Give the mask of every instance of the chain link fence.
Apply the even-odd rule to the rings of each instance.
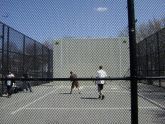
[[[13,92],[12,96],[8,98],[4,91],[0,100],[0,122],[3,124],[86,124],[163,124],[165,120],[165,107],[164,98],[165,94],[164,83],[164,49],[165,29],[156,22],[158,29],[154,30],[152,21],[148,23],[151,24],[149,27],[141,22],[147,21],[148,12],[152,10],[156,10],[155,5],[161,1],[136,1],[135,8],[137,15],[137,20],[130,16],[127,20],[127,9],[134,10],[130,3],[134,0],[128,0],[126,5],[126,1],[116,1],[118,9],[112,7],[113,11],[112,15],[103,13],[109,9],[102,7],[93,10],[98,12],[100,17],[97,17],[94,12],[92,20],[88,20],[86,9],[81,14],[87,18],[80,17],[77,21],[78,12],[74,19],[70,17],[65,20],[65,16],[62,19],[65,23],[60,22],[65,25],[61,30],[65,32],[79,32],[78,27],[82,30],[85,30],[84,26],[85,22],[90,24],[86,25],[90,31],[99,30],[108,30],[108,32],[114,33],[114,29],[120,30],[122,26],[124,30],[118,35],[114,37],[105,37],[101,35],[97,37],[83,37],[82,35],[79,37],[70,36],[58,39],[52,42],[53,49],[51,50],[40,43],[28,37],[8,26],[0,22],[0,60],[1,69],[0,71],[1,81],[6,81],[5,76],[9,70],[15,74],[15,81],[27,84],[22,90],[16,93]],[[99,69],[101,65],[108,76],[102,78],[95,78]],[[97,84],[98,80],[105,81],[102,92],[99,92],[100,88]],[[70,71],[77,75],[77,78],[73,80],[70,77]],[[68,24],[73,22],[75,22],[73,31],[70,28]],[[23,73],[28,73],[29,78],[22,78]],[[133,36],[135,32],[134,27],[135,23],[137,27],[136,32],[137,38]],[[65,4],[66,8],[64,12],[60,9],[61,14],[65,13],[69,5]],[[151,2],[153,6],[148,8],[141,5],[149,5]],[[111,22],[109,16],[112,16],[116,20]],[[32,86],[30,90],[27,82],[31,82]],[[81,18],[85,21],[79,25]],[[128,26],[127,21],[133,21]],[[72,4],[76,6],[79,4],[73,2]],[[131,75],[132,70],[137,72]],[[143,31],[149,31],[145,35]],[[131,43],[136,41],[135,46]],[[97,29],[97,25],[102,26]],[[104,1],[109,5],[108,1]],[[106,29],[103,28],[106,24]],[[108,28],[112,26],[114,28]]]
[[[0,37],[1,35],[0,42],[0,72],[1,78],[5,78],[7,74],[9,70],[10,71],[14,74],[16,78],[20,78],[24,75],[22,74],[27,74],[32,78],[52,78],[53,76],[53,72],[52,68],[53,64],[53,51],[48,48],[42,44],[28,37],[21,33],[6,25],[1,22],[0,23]],[[1,82],[1,92],[4,92],[4,82]],[[40,82],[31,82],[32,85],[36,85]]]
[[[137,51],[138,69],[138,75],[142,77],[163,77],[165,74],[164,75],[165,69],[165,61],[164,56],[165,56],[164,52],[165,36],[165,28],[164,28],[141,41],[137,44]],[[155,85],[165,87],[165,84],[163,79],[158,79],[160,80],[148,80],[146,83]]]

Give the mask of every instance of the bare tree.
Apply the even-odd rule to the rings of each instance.
[[[137,42],[138,42],[151,35],[165,27],[165,18],[160,19],[156,19],[154,18],[153,20],[149,20],[147,23],[143,23],[137,26],[136,31]],[[120,32],[118,36],[123,37],[128,37],[128,27],[125,28]]]
[[[44,45],[50,49],[53,50],[53,45],[52,41],[45,40],[47,41],[44,41],[43,45]]]
[[[126,27],[121,31],[120,32],[118,36],[121,37],[128,37],[128,27]]]
[[[163,29],[165,26],[165,17],[161,19]]]

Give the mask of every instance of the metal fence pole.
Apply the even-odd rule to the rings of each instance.
[[[36,46],[37,44],[35,40],[34,42],[34,47],[33,45],[34,50],[33,53],[34,51],[33,56],[33,73],[34,75],[32,76],[36,77],[36,74],[38,78],[38,75],[36,73],[36,59],[37,61],[36,54],[37,51]]]
[[[47,71],[47,77],[51,78],[50,77],[50,58],[51,54],[49,49],[47,47],[48,57],[49,55],[48,60],[48,71],[47,69],[48,73]]]
[[[148,62],[148,55],[149,57],[147,49],[148,44],[148,40],[147,39],[145,40],[146,42],[145,50],[146,54],[146,69],[145,67],[146,71],[146,75],[144,76],[148,76],[149,72],[149,71],[148,67],[149,69]]]
[[[137,78],[136,80],[137,72],[137,64],[136,47],[136,42],[135,25],[134,4],[134,0],[127,0],[128,10],[128,15],[129,31],[129,37],[130,53],[130,68],[131,84],[131,124],[138,124],[138,105],[137,88]]]
[[[25,34],[23,37],[23,75],[25,72]]]
[[[160,44],[159,37],[159,33],[156,33],[156,35],[157,47],[158,61],[158,76],[161,76],[161,68],[160,63],[161,65],[160,56]],[[161,80],[159,78],[159,87],[161,87]]]
[[[42,44],[42,79],[44,77],[43,72],[44,74],[44,61],[43,63],[44,59],[44,46]]]
[[[4,30],[5,26],[3,23],[2,30],[2,57],[1,55],[2,59],[1,57],[2,63],[1,67],[2,71],[2,77],[0,78],[4,78],[4,34],[5,36],[4,32],[5,28]],[[1,94],[3,94],[4,90],[4,81],[2,81],[2,89]]]
[[[10,44],[9,39],[9,27],[7,27],[7,50],[6,48],[7,52],[7,62],[6,60],[7,65],[6,68],[8,72],[9,70],[9,49],[10,45],[9,42]]]

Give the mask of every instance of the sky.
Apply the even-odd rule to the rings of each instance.
[[[77,38],[86,37],[117,37],[120,31],[124,28],[128,26],[127,5],[127,0],[0,0],[0,21],[37,41],[41,42],[54,40],[65,37],[79,37]],[[135,17],[138,21],[137,20],[137,24],[143,23],[154,18],[159,19],[165,17],[165,0],[135,0],[134,5],[135,3]]]

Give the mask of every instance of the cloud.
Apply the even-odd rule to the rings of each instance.
[[[97,10],[95,11],[101,12],[105,12],[109,9],[105,7],[99,7],[95,9]]]

